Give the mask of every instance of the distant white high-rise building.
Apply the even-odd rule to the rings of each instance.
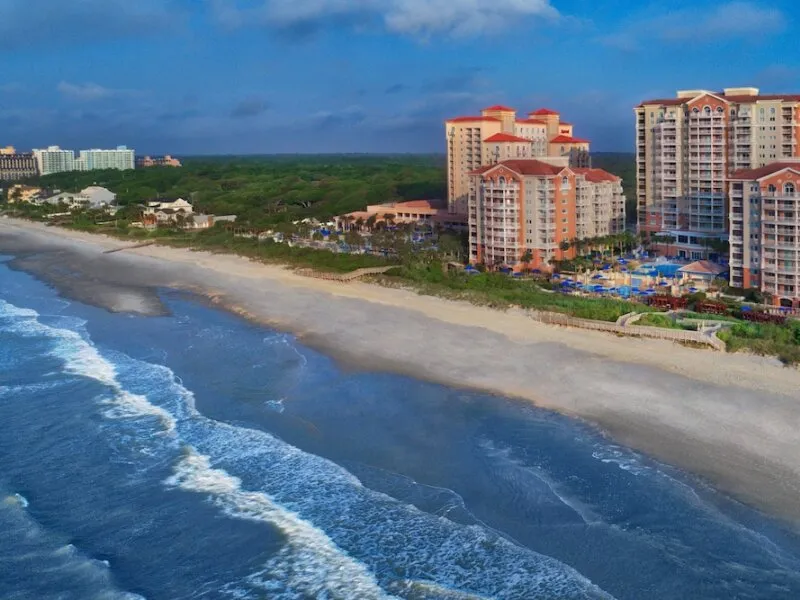
[[[44,175],[75,170],[75,158],[74,151],[70,150],[63,150],[58,146],[51,146],[46,149],[34,149],[33,154],[36,160],[40,174]]]
[[[115,149],[99,149],[81,150],[77,162],[76,168],[79,170],[88,170],[109,169],[126,170],[135,168],[135,151],[124,146],[119,146]]]

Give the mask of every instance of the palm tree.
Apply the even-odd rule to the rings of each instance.
[[[377,215],[373,214],[368,217],[366,221],[366,225],[369,230],[369,231],[373,231],[375,227],[375,225],[377,221]]]
[[[569,250],[572,246],[572,243],[568,240],[562,240],[559,245],[559,249],[561,250],[562,254],[561,258],[564,259],[565,257],[565,253],[569,251]]]
[[[523,272],[527,274],[530,272],[530,264],[533,259],[533,254],[530,249],[526,249],[522,255],[520,259],[523,264]]]

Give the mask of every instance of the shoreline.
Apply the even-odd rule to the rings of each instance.
[[[191,292],[207,298],[211,305],[264,325],[295,334],[302,343],[331,356],[347,367],[398,373],[447,385],[508,396],[596,424],[616,441],[706,479],[736,498],[800,525],[800,509],[800,371],[783,367],[777,359],[693,349],[665,341],[622,338],[603,333],[538,324],[518,310],[501,311],[361,282],[344,284],[302,277],[282,267],[255,262],[245,258],[155,245],[103,256],[102,251],[130,244],[110,237],[67,230],[14,219],[0,219],[0,253],[26,255],[16,267],[38,276],[67,296],[107,308],[157,315],[158,307],[151,302],[158,286]],[[72,291],[55,274],[65,268],[74,272]]]

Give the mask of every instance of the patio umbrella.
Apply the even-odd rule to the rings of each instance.
[[[698,289],[694,287],[690,287],[689,290],[690,293],[694,293],[698,292]]]
[[[592,277],[592,280],[597,280],[604,279],[603,275],[597,274]]]

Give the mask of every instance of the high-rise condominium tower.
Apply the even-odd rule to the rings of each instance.
[[[465,116],[448,119],[445,124],[447,157],[448,195],[448,207],[451,212],[466,214],[470,187],[470,174],[473,170],[505,160],[520,159],[538,159],[554,165],[587,167],[591,166],[588,159],[589,141],[573,137],[573,125],[561,121],[559,113],[548,109],[540,109],[527,114],[526,118],[518,119],[515,109],[498,105],[483,109],[480,116]]]
[[[637,213],[639,229],[644,232],[669,234],[675,241],[673,251],[692,260],[705,257],[714,241],[728,239],[728,187],[730,174],[737,170],[758,168],[774,162],[800,157],[800,95],[761,95],[757,88],[728,88],[721,92],[698,90],[679,91],[676,98],[643,101],[636,109]]]

